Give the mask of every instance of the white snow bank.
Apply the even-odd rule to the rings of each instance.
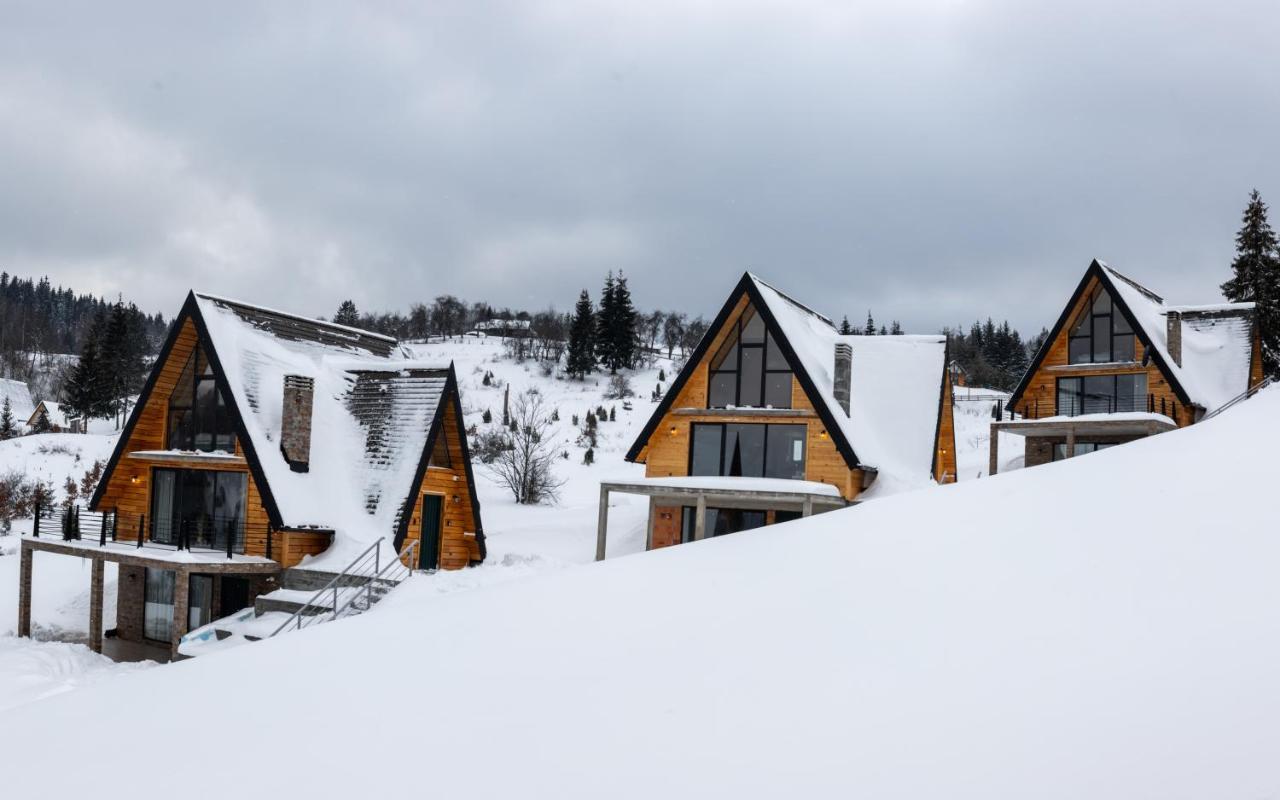
[[[80,741],[144,741],[157,730],[183,731],[195,720],[216,739],[253,722],[255,737],[272,743],[272,756],[193,774],[188,759],[153,759],[143,791],[182,785],[187,797],[212,798],[237,794],[342,797],[366,794],[369,775],[352,764],[376,764],[407,746],[433,763],[468,766],[431,772],[429,793],[453,797],[650,798],[654,797],[1183,798],[1271,796],[1280,785],[1274,742],[1280,705],[1280,586],[1274,578],[1280,543],[1265,497],[1273,490],[1272,454],[1280,443],[1280,390],[1271,390],[1209,422],[1066,462],[892,498],[789,523],[440,598],[426,581],[412,581],[372,613],[14,709],[0,728],[0,751],[9,762],[5,790],[14,796],[133,796],[136,783],[103,781],[120,763],[112,748],[79,748],[71,770],[64,749],[47,746],[72,729]],[[315,741],[299,730],[341,735],[341,757],[315,758]],[[424,785],[408,779],[382,785],[385,796],[420,797]],[[339,680],[349,690],[340,702],[323,702]],[[1070,509],[1074,497],[1088,513],[1043,514],[1045,508]],[[1168,477],[1195,473],[1194,492]],[[416,685],[448,689],[406,692],[403,674]],[[288,675],[288,692],[263,676]]]

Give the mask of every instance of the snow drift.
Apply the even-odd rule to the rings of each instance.
[[[426,576],[411,580],[371,614],[186,663],[119,678],[13,710],[0,728],[6,796],[119,798],[181,790],[185,797],[268,796],[328,797],[385,796],[516,797],[1261,797],[1280,792],[1280,590],[1271,455],[1280,444],[1280,390],[1271,390],[1210,422],[1096,454],[984,480],[904,494],[809,519],[440,598]],[[118,743],[153,741],[158,734],[174,748],[170,756],[138,752],[143,781],[121,773],[130,758]],[[53,748],[70,730],[83,747]]]

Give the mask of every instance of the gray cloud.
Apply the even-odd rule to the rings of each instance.
[[[1277,159],[1280,8],[1271,3],[1080,3],[917,0],[878,7],[813,0],[783,3],[505,3],[310,5],[225,4],[194,9],[168,4],[7,4],[0,29],[0,267],[100,291],[121,291],[148,307],[172,311],[190,286],[320,314],[348,295],[363,307],[391,308],[446,292],[502,304],[567,307],[580,287],[597,288],[605,269],[626,269],[639,303],[710,314],[741,270],[751,269],[833,315],[896,317],[917,331],[995,314],[1027,329],[1050,323],[1091,257],[1103,257],[1176,300],[1212,300],[1229,262],[1234,231],[1248,189],[1280,190]]]

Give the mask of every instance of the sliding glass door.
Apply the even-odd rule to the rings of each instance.
[[[145,573],[144,602],[144,621],[143,630],[145,638],[165,642],[170,642],[174,607],[175,573],[170,570],[146,568]]]
[[[243,552],[245,511],[247,500],[247,474],[239,472],[199,470],[154,469],[153,474],[152,523],[152,541],[176,545],[184,531],[189,547],[225,550],[229,537],[236,552]]]

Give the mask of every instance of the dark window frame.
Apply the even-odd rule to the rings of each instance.
[[[1055,382],[1055,416],[1077,416],[1096,413],[1119,413],[1150,410],[1151,404],[1150,386],[1145,372],[1131,372],[1127,373],[1110,373],[1098,375],[1059,376]],[[1111,402],[1107,409],[1092,410],[1085,407],[1087,397],[1085,389],[1087,380],[1108,379],[1112,379]],[[1120,408],[1119,380],[1123,378],[1142,378],[1145,391],[1133,393],[1136,408]],[[1078,389],[1066,392],[1075,398],[1075,411],[1066,411],[1062,408],[1063,386],[1064,382],[1077,382]],[[1137,398],[1142,398],[1142,402],[1138,403]]]
[[[707,408],[727,408],[730,404],[718,405],[713,403],[712,396],[715,379],[718,375],[732,375],[734,387],[733,408],[776,408],[789,409],[793,407],[792,398],[794,383],[794,373],[785,354],[777,344],[777,338],[757,309],[749,302],[741,315],[729,327],[732,333],[711,356],[711,362],[727,347],[735,347],[732,368],[715,368],[708,363]],[[760,403],[756,405],[744,405],[742,401],[743,352],[747,349],[759,350],[760,378],[759,393]],[[767,402],[770,375],[791,375],[787,383],[788,388],[785,406]],[[761,342],[744,342],[742,337],[746,324],[757,317],[765,329]],[[782,361],[788,364],[786,368],[770,367],[770,355],[782,355]],[[778,354],[773,354],[773,348],[778,348]]]
[[[1090,296],[1086,307],[1067,329],[1068,340],[1067,355],[1067,364],[1133,363],[1136,359],[1136,333],[1116,304],[1115,299],[1104,287],[1098,286]],[[1108,358],[1104,360],[1096,360],[1097,347],[1095,341],[1095,331],[1099,321],[1104,321],[1107,332],[1104,336],[1108,339]],[[1131,340],[1126,344],[1133,356],[1123,361],[1116,360],[1117,341]],[[1075,342],[1086,342],[1085,352],[1087,359],[1078,359],[1073,355]],[[1101,295],[1107,295],[1109,310],[1101,313],[1095,310]],[[1118,331],[1116,325],[1118,318],[1130,331]],[[1084,333],[1077,334],[1076,330],[1084,328]]]
[[[802,465],[802,478],[777,478],[787,480],[807,480],[808,438],[808,425],[803,423],[754,423],[732,422],[693,422],[690,427],[690,443],[687,456],[687,474],[694,477],[694,445],[697,440],[696,430],[700,429],[719,428],[718,466],[717,477],[747,477],[726,475],[726,448],[727,426],[747,426],[763,428],[763,443],[761,457],[762,465],[766,473],[769,463],[769,452],[770,428],[791,428],[804,430],[800,440],[803,444]],[[760,477],[771,478],[767,473]]]

